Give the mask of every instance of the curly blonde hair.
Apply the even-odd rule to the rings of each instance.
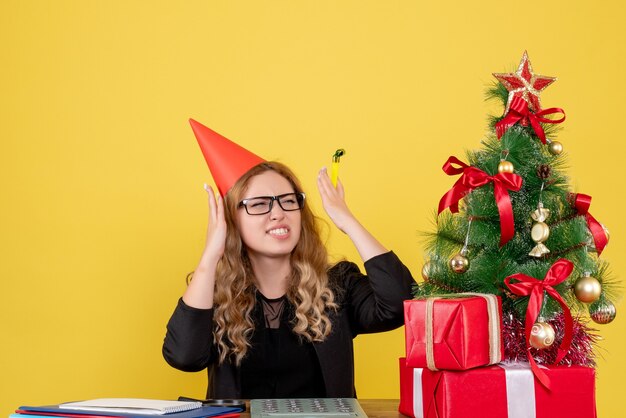
[[[225,216],[228,230],[224,254],[217,266],[214,299],[214,337],[218,347],[220,364],[228,359],[239,365],[250,347],[250,338],[254,328],[252,313],[255,303],[256,281],[249,257],[235,222],[238,205],[251,178],[269,170],[274,171],[289,181],[295,192],[302,192],[302,187],[292,171],[283,164],[276,162],[263,162],[246,172],[225,195]],[[327,309],[336,309],[335,296],[329,285],[327,273],[328,265],[327,252],[321,239],[317,219],[308,206],[304,205],[301,214],[301,236],[291,255],[291,264],[292,270],[286,297],[295,308],[295,319],[293,331],[305,340],[311,342],[323,341],[331,331],[331,323],[326,313]]]

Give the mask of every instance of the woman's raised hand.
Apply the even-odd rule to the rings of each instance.
[[[209,215],[207,231],[206,244],[201,258],[196,268],[193,273],[192,279],[187,288],[183,296],[183,301],[189,306],[202,309],[212,308],[215,282],[215,277],[217,265],[224,252],[227,229],[224,214],[224,203],[220,195],[216,197],[212,188],[205,184],[204,187],[208,194],[209,210]]]
[[[221,196],[216,196],[212,188],[205,183],[204,187],[208,194],[209,214],[205,251],[205,255],[215,262],[221,258],[224,252],[227,229],[224,214],[224,203]]]
[[[317,183],[324,208],[330,218],[338,228],[349,236],[363,260],[366,261],[375,256],[387,252],[386,248],[367,230],[363,227],[350,211],[345,201],[343,185],[339,179],[337,181],[337,186],[334,187],[328,175],[326,168],[322,168],[318,174]]]
[[[346,234],[350,223],[356,221],[353,215],[350,211],[345,201],[344,189],[341,181],[337,178],[337,187],[333,185],[325,167],[318,172],[317,185],[322,201],[323,206],[326,212],[336,226]]]

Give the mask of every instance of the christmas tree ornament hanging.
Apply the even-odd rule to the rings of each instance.
[[[452,271],[458,274],[465,273],[469,268],[470,263],[467,257],[467,251],[462,249],[461,251],[451,258],[449,264]]]
[[[546,308],[547,298],[546,292],[544,289],[541,307],[537,320],[533,325],[530,332],[529,341],[530,346],[537,349],[542,349],[549,348],[554,343],[555,337],[555,331],[551,324],[546,322],[543,315]]]
[[[536,210],[531,214],[531,218],[535,221],[531,230],[531,237],[536,244],[530,252],[529,255],[537,258],[540,258],[551,251],[543,244],[549,237],[550,231],[549,227],[545,222],[549,216],[550,212],[549,209],[543,207],[541,202]]]
[[[424,281],[429,281],[432,276],[431,277],[432,271],[432,263],[431,261],[427,261],[423,266],[422,271],[421,269],[421,274]]]
[[[514,167],[512,162],[508,161],[507,160],[509,154],[509,150],[507,149],[502,149],[501,154],[500,161],[498,165],[498,173],[513,173],[514,171]]]
[[[553,327],[542,318],[540,317],[533,325],[531,329],[529,340],[529,344],[534,348],[539,349],[545,349],[551,347],[555,340],[555,331]]]
[[[611,301],[607,300],[599,300],[589,305],[589,312],[591,319],[595,322],[599,324],[607,324],[611,322],[615,319],[616,315],[616,309],[614,305]]]
[[[463,246],[459,253],[452,257],[449,263],[451,270],[456,273],[460,274],[464,273],[469,269],[470,263],[467,257],[468,253],[468,248],[469,236],[471,228],[471,224],[473,219],[470,215],[468,222],[467,230]]]
[[[550,177],[551,173],[551,167],[546,164],[542,164],[537,167],[536,171],[537,177],[544,181],[548,179]]]
[[[578,278],[574,284],[573,290],[575,295],[578,300],[584,303],[589,303],[594,302],[599,299],[602,291],[602,288],[600,283],[595,277],[591,276],[589,272],[585,272],[582,276]]]
[[[547,140],[548,144],[548,149],[549,153],[556,156],[556,155],[560,155],[563,151],[563,146],[560,142],[556,141]]]
[[[509,93],[504,114],[508,113],[514,97],[519,97],[528,103],[528,108],[535,113],[541,110],[539,94],[548,86],[554,82],[557,78],[539,75],[534,73],[526,51],[525,50],[517,70],[515,73],[493,73],[494,77],[499,80]]]
[[[501,160],[499,164],[498,165],[498,172],[501,173],[513,173],[514,171],[514,167],[512,162],[504,160]]]
[[[550,231],[549,227],[545,222],[550,214],[550,210],[543,207],[542,194],[544,183],[542,182],[541,188],[539,196],[538,208],[530,214],[534,222],[531,231],[531,238],[536,244],[529,253],[530,256],[540,258],[551,251],[543,244],[549,237]]]
[[[532,249],[530,255],[536,257],[541,257],[551,251],[543,244],[549,237],[550,230],[547,224],[541,221],[541,218],[538,218],[534,224],[531,230],[531,236],[533,240],[537,245]]]

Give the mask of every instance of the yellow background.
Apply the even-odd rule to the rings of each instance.
[[[544,107],[561,106],[568,114],[559,138],[568,153],[573,190],[593,195],[591,213],[611,230],[611,242],[604,255],[619,280],[625,275],[624,177],[625,13],[622,1],[482,2],[370,1],[41,1],[3,0],[0,6],[0,281],[0,416],[23,404],[43,404],[103,396],[172,398],[182,395],[202,397],[206,386],[205,373],[188,374],[171,369],[160,356],[166,323],[202,250],[207,210],[202,184],[211,179],[186,119],[193,117],[268,159],[279,159],[296,169],[318,214],[323,215],[315,187],[316,172],[339,146],[348,150],[340,166],[350,205],[361,220],[419,276],[423,258],[418,231],[430,229],[437,202],[454,181],[439,169],[448,156],[477,148],[485,131],[487,114],[501,109],[483,101],[484,88],[492,81],[491,73],[514,70],[525,48],[537,73],[560,78],[542,94]],[[361,398],[398,398],[397,358],[403,354],[403,331],[356,338],[357,388]],[[614,324],[598,327],[602,334],[596,398],[601,418],[618,416],[623,408],[626,326],[621,304]],[[358,258],[346,237],[331,229],[328,244],[333,257]]]

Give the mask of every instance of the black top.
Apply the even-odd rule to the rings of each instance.
[[[343,261],[328,269],[329,282],[339,309],[326,312],[332,325],[331,332],[324,341],[312,343],[323,377],[326,397],[355,397],[354,372],[353,338],[360,334],[387,331],[397,328],[404,324],[403,301],[412,297],[411,292],[415,282],[411,274],[392,251],[372,258],[363,264],[368,275],[362,274],[356,264]],[[174,367],[184,371],[199,371],[207,368],[209,383],[207,393],[207,398],[242,399],[242,370],[230,361],[218,362],[219,354],[213,336],[213,309],[199,309],[187,306],[181,298],[167,325],[167,331],[163,346],[163,355],[167,362]]]
[[[294,316],[294,310],[285,297],[274,299],[265,298],[261,293],[257,291],[257,301],[253,314],[255,329],[251,338],[251,346],[241,365],[241,379],[242,399],[299,398],[325,397],[325,389],[319,362],[312,344],[301,338],[292,331]],[[277,323],[272,323],[270,318],[277,314],[279,315]]]

